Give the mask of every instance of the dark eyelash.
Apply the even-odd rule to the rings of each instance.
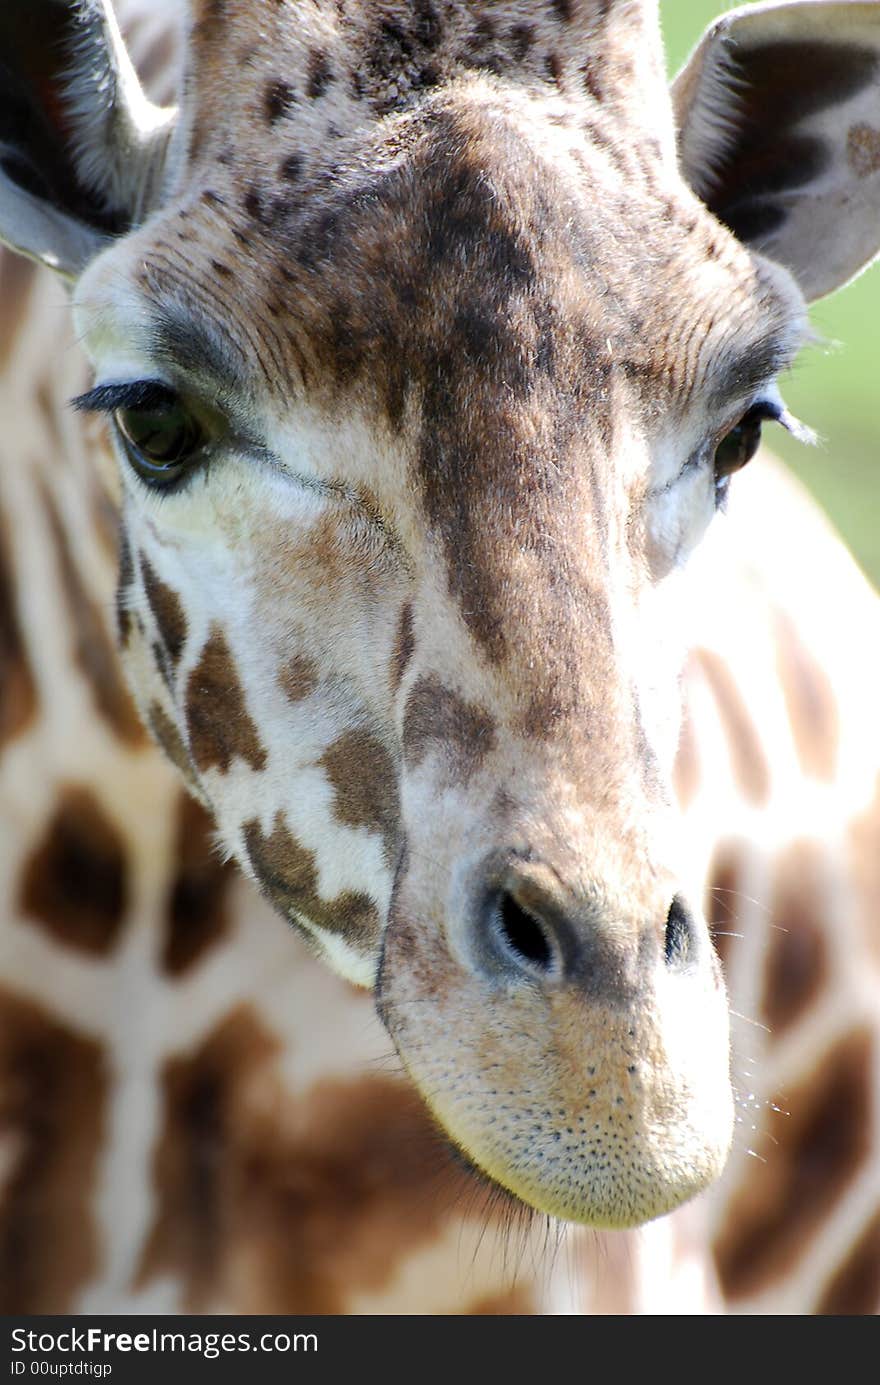
[[[770,422],[779,422],[784,411],[775,401],[766,399],[759,399],[744,413],[743,418],[751,417]]]
[[[178,397],[176,392],[161,381],[149,380],[102,385],[72,399],[69,404],[77,411],[84,412],[112,413],[119,409],[152,409],[177,403]]]
[[[779,424],[799,442],[809,445],[815,445],[817,437],[813,430],[790,413],[782,400],[775,399],[759,398],[748,408],[741,418],[749,417]]]

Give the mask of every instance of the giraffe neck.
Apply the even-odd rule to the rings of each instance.
[[[743,479],[731,506],[731,551],[716,556],[739,569],[731,583],[708,576],[701,589],[712,594],[697,619],[696,649],[688,672],[688,711],[678,777],[699,875],[707,880],[706,906],[730,990],[739,1117],[733,1155],[712,1201],[711,1222],[722,1290],[736,1311],[864,1313],[876,1311],[880,1298],[877,1222],[880,1188],[872,1114],[880,1071],[878,1064],[880,869],[880,731],[874,711],[880,691],[880,603],[849,556],[785,474],[767,467]],[[781,549],[771,516],[786,515],[785,545]]]

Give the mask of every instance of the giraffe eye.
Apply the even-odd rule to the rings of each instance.
[[[766,405],[757,404],[748,411],[734,428],[729,431],[717,445],[714,455],[714,472],[716,503],[720,504],[726,497],[730,477],[745,466],[755,455],[760,445],[762,420],[773,416]]]
[[[173,485],[192,461],[205,440],[201,425],[177,398],[171,397],[142,405],[116,408],[113,416],[131,465],[145,483],[159,490]]]

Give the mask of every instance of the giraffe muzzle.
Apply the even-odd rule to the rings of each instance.
[[[636,908],[624,912],[611,885],[583,879],[528,852],[495,849],[455,868],[442,920],[419,886],[425,885],[418,867],[402,883],[392,904],[379,980],[379,1010],[406,1067],[436,1118],[473,1165],[530,1206],[567,1220],[605,1227],[633,1226],[669,1211],[710,1183],[723,1167],[732,1132],[726,996],[705,922],[679,892],[665,891],[647,871]]]

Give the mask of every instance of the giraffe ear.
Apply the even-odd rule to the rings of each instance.
[[[142,217],[158,187],[174,113],[152,105],[143,94],[107,0],[0,0],[0,238],[22,253],[45,262],[69,277],[75,277],[108,238],[126,230]]]
[[[809,302],[839,287],[863,269],[880,251],[880,2],[797,0],[751,5],[724,15],[709,29],[672,87],[682,174],[700,198],[743,242],[785,265],[792,272]]]

